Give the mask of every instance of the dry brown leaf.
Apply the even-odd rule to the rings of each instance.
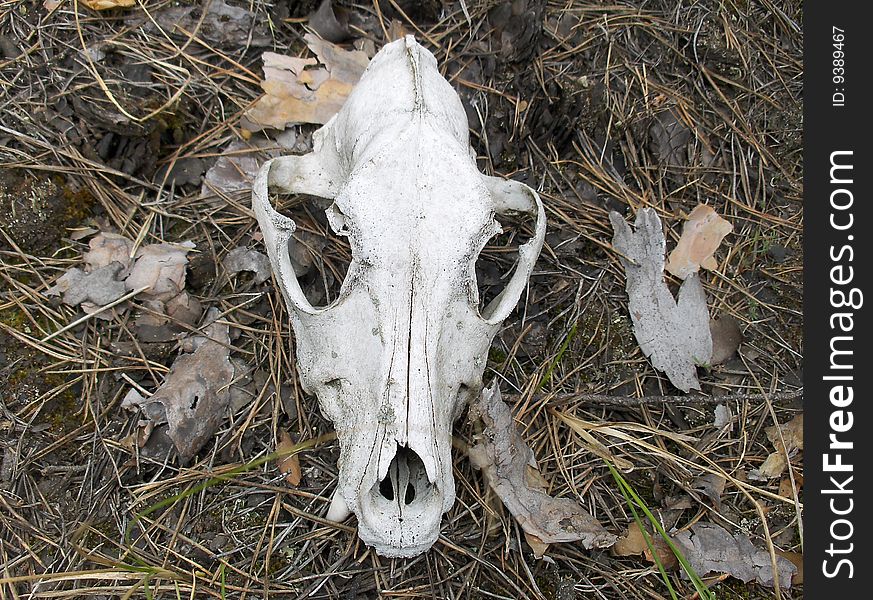
[[[712,355],[710,361],[710,365],[716,365],[724,363],[733,356],[743,340],[743,335],[738,320],[730,315],[725,315],[717,319],[712,319],[710,323],[710,329],[712,340]]]
[[[302,474],[298,453],[294,453],[277,459],[277,465],[278,469],[285,477],[285,481],[290,485],[295,487],[299,485],[302,479]],[[277,453],[287,453],[291,452],[295,445],[289,433],[284,430],[280,430],[280,440],[276,448]]]
[[[750,471],[749,478],[759,480],[767,480],[776,478],[782,475],[788,465],[788,460],[795,455],[798,451],[803,449],[803,414],[801,413],[793,418],[789,423],[766,428],[765,432],[769,441],[773,444],[775,451],[768,456],[759,468]],[[779,434],[781,429],[781,439]]]
[[[608,532],[575,501],[567,498],[554,498],[545,493],[545,484],[538,470],[533,452],[517,431],[509,407],[502,401],[497,383],[483,391],[477,404],[470,409],[483,420],[486,428],[481,440],[467,451],[473,466],[482,471],[488,484],[496,493],[525,532],[531,534],[544,544],[578,541],[586,548],[604,548],[614,544],[615,536]]]
[[[701,266],[708,270],[715,270],[719,267],[713,255],[724,237],[732,231],[733,227],[730,223],[717,214],[710,206],[701,204],[692,209],[684,226],[682,234],[677,245],[671,253],[666,267],[667,271],[683,280],[693,273],[697,273]]]
[[[136,4],[136,0],[79,0],[80,4],[90,9],[98,11],[107,10],[115,8],[122,8],[131,7]]]
[[[776,553],[780,556],[790,561],[795,566],[797,570],[792,577],[792,585],[803,585],[803,553],[776,550]]]
[[[649,562],[655,563],[654,557],[637,522],[632,522],[624,534],[618,538],[612,549],[613,555],[622,557],[643,554]],[[678,560],[666,541],[658,535],[652,535],[650,532],[649,536],[660,563],[667,569],[675,569],[678,565]]]
[[[247,128],[254,131],[269,127],[281,130],[290,123],[309,123],[324,124],[340,109],[370,61],[362,51],[347,51],[312,34],[306,34],[304,38],[310,48],[316,55],[318,59],[290,57],[268,52],[263,54],[265,80],[260,84],[266,93],[246,114],[246,118],[255,126]]]
[[[396,19],[392,19],[389,25],[387,33],[387,41],[391,42],[405,37],[408,33],[401,22]]]
[[[550,544],[544,542],[535,535],[526,531],[523,532],[526,541],[531,548],[536,559],[541,559],[547,551],[550,545]]]
[[[637,212],[634,232],[618,213],[612,211],[609,216],[615,232],[612,245],[621,253],[627,279],[626,286],[629,298],[629,310],[634,326],[634,334],[641,348],[656,369],[664,372],[676,387],[686,392],[700,388],[695,365],[708,364],[712,355],[712,344],[709,315],[704,292],[698,276],[693,275],[684,280],[676,301],[663,279],[665,242],[660,220],[653,209],[643,208]]]

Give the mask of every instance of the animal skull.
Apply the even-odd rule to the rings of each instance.
[[[339,113],[313,135],[314,149],[309,155],[280,157],[265,163],[254,183],[253,206],[277,280],[289,309],[297,345],[298,370],[305,391],[316,394],[323,412],[335,425],[340,445],[339,482],[327,518],[338,521],[355,512],[360,538],[383,556],[414,556],[428,549],[438,538],[442,513],[452,506],[455,496],[450,448],[452,425],[467,401],[480,392],[489,346],[499,327],[518,302],[543,243],[546,216],[538,194],[522,183],[481,175],[470,152],[466,114],[455,91],[439,73],[434,56],[409,36],[386,45],[374,58]],[[320,196],[334,201],[326,212],[333,231],[349,238],[353,259],[337,300],[325,308],[315,308],[306,300],[293,271],[287,248],[295,223],[272,209],[268,191]],[[534,237],[519,248],[516,269],[502,293],[480,313],[474,262],[489,239],[502,231],[494,216],[522,212],[536,217]]]

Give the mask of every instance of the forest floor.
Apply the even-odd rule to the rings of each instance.
[[[433,549],[414,559],[383,559],[358,540],[354,518],[337,525],[323,518],[336,484],[338,447],[315,398],[304,393],[297,378],[290,321],[274,280],[227,272],[225,257],[237,247],[263,250],[245,182],[230,189],[209,189],[209,171],[227,150],[260,161],[264,152],[304,151],[316,124],[251,134],[242,116],[261,95],[263,52],[310,57],[303,37],[319,4],[313,0],[142,1],[97,12],[85,0],[1,1],[0,6],[0,460],[0,598],[601,598],[620,599],[693,598],[695,590],[679,569],[667,565],[667,584],[649,556],[556,543],[538,560],[517,523],[462,453],[455,450],[456,499]],[[351,2],[333,2],[349,47],[376,48],[406,32],[431,51],[464,103],[479,167],[485,173],[518,179],[540,191],[549,228],[529,289],[492,344],[484,380],[497,380],[552,495],[576,499],[613,534],[624,537],[635,518],[606,464],[561,416],[614,428],[591,433],[629,467],[623,475],[669,532],[708,522],[749,540],[770,559],[802,556],[802,439],[782,446],[783,470],[761,477],[763,462],[779,450],[771,429],[802,416],[802,23],[799,2],[617,2],[454,0]],[[145,398],[159,387],[204,316],[187,324],[164,317],[136,293],[96,317],[48,292],[65,272],[78,266],[98,232],[118,233],[140,246],[192,242],[183,271],[185,297],[227,323],[234,393],[213,434],[189,460],[181,460],[166,433],[125,402],[132,389]],[[639,208],[653,207],[664,223],[668,250],[676,244],[687,213],[704,202],[734,226],[716,254],[717,269],[700,272],[710,312],[730,333],[724,357],[699,369],[701,391],[683,394],[650,365],[634,338],[620,255],[613,249],[609,210],[632,220]],[[351,257],[347,243],[331,234],[316,204],[298,197],[282,205],[296,220],[309,272],[301,281],[313,299],[335,297]],[[508,223],[477,263],[481,294],[493,295],[527,225]],[[802,571],[782,590],[715,571],[700,574],[719,598],[801,598]],[[312,446],[299,454],[299,478],[267,459],[285,439]],[[464,414],[455,425],[456,447],[472,445],[480,429]]]

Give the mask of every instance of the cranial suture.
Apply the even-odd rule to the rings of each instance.
[[[538,195],[524,183],[481,175],[470,150],[466,114],[456,93],[439,72],[433,56],[410,36],[387,45],[376,55],[339,113],[314,134],[311,154],[279,157],[263,165],[253,188],[253,206],[275,274],[288,307],[296,340],[299,375],[304,389],[317,396],[323,412],[335,425],[340,446],[339,482],[327,517],[338,521],[355,512],[361,539],[384,556],[414,556],[428,549],[439,536],[441,516],[455,500],[451,455],[451,425],[471,397],[480,393],[489,346],[500,325],[516,305],[540,251],[545,233],[544,209]],[[333,201],[326,213],[333,231],[350,239],[352,261],[337,300],[324,308],[313,308],[302,291],[289,260],[288,243],[296,225],[271,207],[269,192],[316,195]],[[534,236],[519,248],[515,269],[502,292],[480,311],[474,264],[488,240],[502,231],[495,216],[524,213],[535,218]]]

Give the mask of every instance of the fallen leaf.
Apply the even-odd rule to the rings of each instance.
[[[531,548],[536,559],[541,559],[549,548],[550,544],[544,542],[534,534],[524,531],[523,533],[526,541]]]
[[[790,561],[795,566],[797,570],[792,577],[792,585],[803,585],[803,554],[801,553],[776,550],[776,553],[780,556]]]
[[[200,197],[204,199],[219,196],[232,196],[236,194],[250,193],[253,180],[261,166],[268,159],[278,155],[278,149],[274,143],[261,136],[257,136],[247,141],[233,141],[224,149],[223,153],[207,171],[202,181]]]
[[[168,434],[175,446],[183,463],[188,462],[215,433],[226,417],[230,396],[229,387],[235,371],[229,357],[230,345],[228,325],[214,320],[218,314],[217,309],[210,309],[207,320],[213,320],[203,331],[203,340],[192,353],[180,356],[173,364],[163,383],[150,398],[141,403],[132,397],[131,403],[135,402],[155,425],[168,423]]]
[[[696,372],[696,365],[707,364],[712,356],[712,341],[709,326],[710,319],[702,286],[696,275],[691,275],[682,283],[676,302],[663,279],[665,242],[660,220],[653,209],[641,208],[636,215],[635,233],[618,213],[611,212],[610,217],[614,230],[613,246],[621,253],[627,279],[626,287],[629,298],[629,310],[634,326],[634,334],[641,348],[656,369],[663,371],[676,387],[686,392],[700,388]]]
[[[260,284],[270,278],[272,272],[269,258],[265,255],[255,250],[243,247],[239,247],[232,250],[227,254],[222,263],[229,276],[234,275],[242,271],[246,271],[254,273],[254,279],[255,283]]]
[[[585,548],[604,548],[613,544],[616,537],[608,532],[575,501],[567,498],[553,498],[545,493],[545,486],[537,467],[533,452],[517,431],[509,407],[502,400],[496,381],[491,387],[483,390],[478,402],[470,409],[484,421],[486,428],[481,440],[467,451],[473,466],[482,471],[487,482],[518,522],[524,531],[533,535],[541,542],[547,544],[580,540]]]
[[[186,36],[197,35],[198,38],[217,45],[236,48],[253,46],[258,47],[268,46],[273,42],[269,27],[264,21],[262,17],[239,6],[230,5],[224,0],[211,0],[207,3],[198,3],[186,6],[172,6],[159,11],[155,15],[155,20],[165,32]]]
[[[113,262],[117,262],[122,265],[121,278],[127,275],[127,270],[131,262],[131,253],[134,243],[123,235],[107,232],[101,232],[89,241],[89,251],[84,254],[83,259],[91,272],[106,266]]]
[[[672,274],[684,280],[690,275],[697,272],[701,266],[708,270],[715,270],[719,267],[713,255],[724,237],[733,230],[733,226],[727,221],[718,215],[711,206],[700,204],[693,209],[684,225],[682,234],[677,245],[671,253],[666,268]]]
[[[710,330],[712,341],[712,354],[710,362],[711,365],[716,365],[724,363],[732,357],[742,342],[743,336],[739,323],[735,318],[729,315],[725,315],[717,319],[710,320]]]
[[[763,585],[774,586],[774,577],[770,554],[764,549],[755,546],[745,533],[731,534],[719,525],[697,522],[688,529],[675,534],[672,538],[694,571],[702,577],[711,572],[728,574],[745,582],[756,580]],[[798,570],[790,561],[778,555],[776,561],[780,587],[790,589],[793,574]]]
[[[803,485],[803,477],[797,472],[794,477],[794,486],[790,477],[784,477],[780,482],[778,490],[779,495],[785,498],[794,498],[795,484],[799,495]]]
[[[323,0],[318,8],[309,18],[309,25],[321,38],[330,42],[337,43],[344,41],[351,37],[348,27],[348,13],[341,7],[334,7],[331,0]]]
[[[612,548],[613,555],[621,557],[643,554],[648,561],[655,564],[654,557],[637,522],[631,522],[624,534],[619,537]],[[659,535],[648,532],[658,560],[666,569],[671,570],[678,566],[678,560],[667,542]]]
[[[122,263],[114,262],[88,273],[76,268],[72,268],[59,278],[54,285],[45,292],[45,296],[55,296],[63,293],[62,299],[65,304],[72,306],[88,303],[101,307],[121,298],[126,292],[125,284],[117,279],[123,268]]]
[[[292,486],[296,487],[300,484],[302,477],[301,468],[299,460],[299,454],[295,453],[277,459],[277,465],[278,469],[285,477],[285,481]],[[280,440],[276,448],[277,453],[286,453],[291,452],[295,445],[289,433],[281,429],[280,434]]]
[[[263,53],[265,79],[260,83],[265,93],[245,115],[254,127],[248,127],[252,132],[267,127],[281,129],[291,123],[311,123],[324,124],[340,109],[370,61],[362,51],[347,51],[309,33],[303,37],[310,48],[316,55],[318,59],[290,57],[270,52]]]
[[[649,148],[660,164],[667,166],[676,166],[680,167],[687,166],[689,161],[688,154],[689,146],[694,139],[692,131],[681,119],[679,112],[672,108],[656,114],[649,129]]]
[[[396,19],[392,19],[389,25],[387,33],[387,42],[391,42],[405,37],[408,33],[401,22]]]
[[[759,480],[767,480],[776,478],[782,475],[788,465],[788,460],[794,456],[798,451],[803,449],[803,414],[801,413],[793,418],[790,422],[778,426],[771,426],[765,429],[768,440],[773,444],[775,451],[768,456],[759,468],[749,472],[750,479]]]
[[[144,294],[162,300],[167,300],[180,293],[185,285],[185,267],[188,261],[187,254],[195,245],[191,242],[185,242],[181,244],[172,244],[166,243],[144,246],[137,251],[135,261],[125,282],[126,289],[132,290],[148,286]]]
[[[708,473],[697,477],[692,481],[691,487],[696,490],[701,492],[711,500],[716,510],[721,511],[721,496],[724,490],[726,483],[726,479],[718,474],[712,473]]]
[[[732,422],[732,414],[730,408],[724,404],[720,404],[715,408],[714,415],[715,416],[714,423],[714,427],[719,430],[720,430]]]
[[[98,11],[107,10],[120,7],[122,8],[131,7],[136,4],[136,0],[79,0],[80,3],[86,7]]]

